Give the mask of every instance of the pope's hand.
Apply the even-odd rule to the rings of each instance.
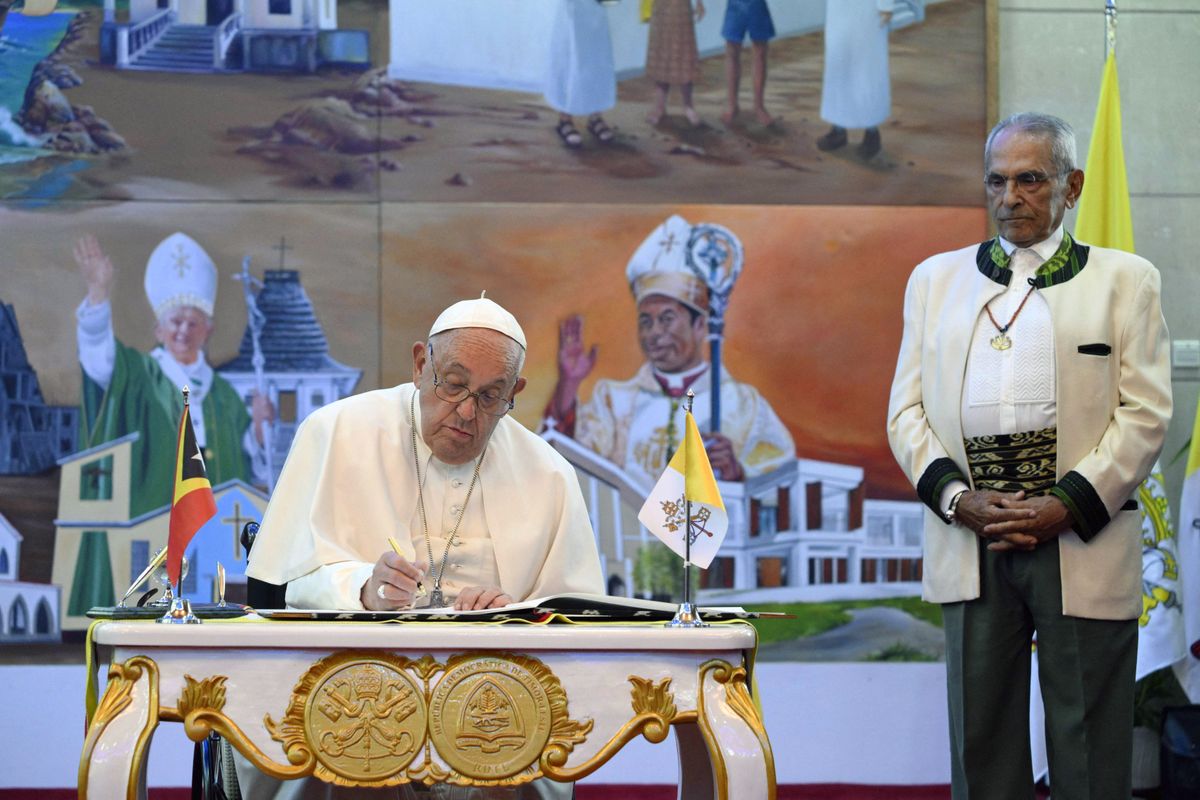
[[[453,606],[456,611],[496,608],[513,603],[513,598],[498,587],[468,587],[460,592]]]
[[[428,565],[423,561],[410,562],[401,555],[389,551],[382,554],[375,564],[371,575],[360,591],[360,599],[365,610],[388,611],[412,606],[417,592],[417,584],[424,580]]]
[[[110,259],[104,254],[95,236],[88,234],[79,239],[73,249],[74,258],[88,287],[87,301],[91,305],[98,305],[108,300],[114,277],[114,269]]]

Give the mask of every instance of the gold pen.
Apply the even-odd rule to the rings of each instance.
[[[411,563],[415,563],[415,554],[411,557],[403,551],[398,541],[393,537],[388,536],[388,543],[396,554],[407,560]],[[425,597],[427,594],[421,581],[418,581],[416,585],[416,592],[413,597]]]

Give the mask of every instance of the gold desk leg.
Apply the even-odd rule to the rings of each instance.
[[[78,774],[78,800],[108,800],[113,797],[135,800],[144,792],[145,763],[151,737],[158,723],[159,707],[157,666],[152,660],[138,655],[121,664],[110,666],[108,684],[86,733]]]
[[[776,800],[776,780],[773,756],[763,723],[746,687],[746,670],[721,660],[713,660],[701,665],[697,702],[698,714],[697,722],[710,759],[714,793],[707,795],[717,800]],[[685,800],[693,800],[689,794]]]

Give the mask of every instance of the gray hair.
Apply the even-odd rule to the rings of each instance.
[[[985,171],[990,165],[993,144],[999,134],[1009,129],[1030,134],[1049,140],[1051,147],[1051,158],[1056,172],[1064,175],[1076,169],[1077,158],[1075,133],[1071,125],[1061,118],[1047,114],[1035,112],[1021,112],[1008,117],[996,124],[987,137],[984,154]]]

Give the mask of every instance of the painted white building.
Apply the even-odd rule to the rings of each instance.
[[[800,458],[781,468],[743,482],[718,482],[729,518],[729,528],[717,558],[702,575],[702,589],[723,595],[779,589],[771,596],[780,600],[791,592],[809,599],[826,590],[842,599],[920,593],[922,504],[914,501],[865,500],[862,467]],[[631,595],[635,592],[634,567],[639,549],[653,538],[636,516],[651,488],[634,482],[615,464],[557,432],[547,430],[541,435],[576,468],[597,539],[609,593]]]
[[[119,68],[195,72],[218,72],[239,70],[309,72],[324,64],[366,68],[369,64],[369,32],[364,30],[338,30],[338,0],[129,0],[129,22],[116,22],[116,0],[105,0],[100,42],[101,60]]]
[[[20,581],[18,572],[22,534],[0,513],[0,643],[57,642],[62,640],[58,622],[59,590],[57,586]]]

